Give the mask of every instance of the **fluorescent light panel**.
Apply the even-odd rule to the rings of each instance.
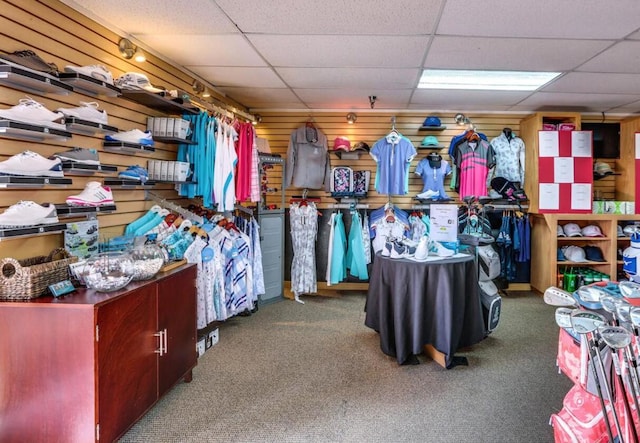
[[[418,84],[418,88],[433,89],[494,90],[519,91],[534,91],[559,76],[562,72],[537,72],[515,71],[493,71],[471,70],[455,70],[425,69]]]

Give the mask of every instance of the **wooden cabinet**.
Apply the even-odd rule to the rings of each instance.
[[[165,392],[182,379],[190,382],[193,368],[197,363],[196,340],[196,269],[194,265],[187,265],[145,282],[131,283],[126,289],[111,293],[100,293],[84,289],[61,299],[45,297],[27,302],[0,302],[0,442],[32,441],[63,442],[115,441],[152,406]]]
[[[550,286],[558,285],[557,274],[565,267],[588,267],[609,275],[612,280],[616,280],[623,263],[618,256],[618,250],[626,248],[629,243],[624,237],[618,238],[617,233],[617,224],[623,226],[630,222],[640,221],[640,216],[636,215],[593,214],[546,214],[532,216],[531,286],[542,293]],[[600,248],[606,261],[602,262],[586,261],[588,262],[557,261],[557,248],[570,245],[582,246],[592,245]],[[557,226],[563,226],[568,223],[575,223],[582,228],[588,225],[595,225],[599,227],[605,237],[557,237]]]
[[[526,146],[525,167],[526,178],[524,186],[525,192],[529,199],[529,204],[528,211],[532,213],[537,213],[539,206],[539,190],[538,186],[539,168],[538,162],[539,158],[538,133],[542,130],[545,123],[550,123],[556,125],[560,123],[570,123],[575,125],[576,129],[580,129],[581,121],[581,117],[579,113],[564,112],[539,112],[531,115],[523,119],[520,124],[520,134]]]

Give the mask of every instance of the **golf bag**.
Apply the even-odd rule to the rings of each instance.
[[[490,281],[496,278],[500,275],[501,266],[500,261],[500,257],[496,250],[490,245],[486,245],[482,246],[477,246],[479,274],[479,281]]]
[[[552,414],[550,421],[554,431],[554,438],[556,443],[603,442],[608,441],[607,430],[601,406],[598,397],[584,390],[580,385],[576,384],[569,390],[564,399],[562,409],[556,414]]]
[[[490,281],[480,281],[479,284],[480,295],[485,326],[485,334],[487,335],[494,331],[497,327],[499,322],[501,307],[501,303],[502,299],[498,293],[497,288],[493,282],[489,280]]]

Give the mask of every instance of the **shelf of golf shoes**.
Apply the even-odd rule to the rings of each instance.
[[[133,143],[116,141],[106,141],[102,144],[105,151],[115,153],[140,154],[147,154],[155,152],[155,148],[152,146]]]
[[[4,239],[10,239],[36,236],[34,235],[53,234],[60,233],[66,230],[68,224],[64,223],[53,223],[55,224],[38,225],[26,227],[6,228],[0,228],[0,241]]]
[[[98,206],[75,206],[67,204],[55,204],[56,210],[59,219],[64,218],[75,218],[80,217],[95,218],[98,214],[111,213],[115,212],[117,209],[115,204],[110,204]]]
[[[56,186],[65,187],[72,184],[72,179],[68,178],[50,177],[5,176],[0,176],[0,188],[37,188],[45,186]]]
[[[101,164],[97,165],[87,164],[69,161],[62,161],[62,168],[65,174],[74,175],[92,175],[97,173],[110,174],[117,173],[119,168],[115,165],[111,165]]]
[[[104,185],[114,188],[131,189],[131,188],[146,189],[151,189],[155,186],[157,182],[152,180],[148,180],[143,183],[139,181],[129,179],[113,178],[104,178]]]
[[[120,132],[118,128],[110,125],[94,122],[73,117],[65,117],[65,124],[68,131],[74,133],[86,135],[103,134],[111,134]]]
[[[106,82],[81,73],[73,72],[60,72],[59,77],[60,81],[67,85],[72,86],[73,90],[81,93],[96,96],[117,97],[122,95],[120,88]]]
[[[65,141],[72,137],[72,133],[65,130],[52,128],[45,126],[31,124],[14,121],[12,120],[0,119],[0,137],[4,137],[32,141],[43,141],[48,139],[50,140]]]
[[[43,95],[50,93],[60,95],[68,95],[73,91],[73,87],[46,73],[33,71],[27,68],[19,67],[4,63],[0,63],[0,84],[32,93]]]

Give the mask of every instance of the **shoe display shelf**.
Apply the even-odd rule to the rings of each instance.
[[[102,181],[104,185],[114,188],[121,188],[126,189],[131,188],[148,189],[152,189],[157,182],[150,180],[146,181],[144,184],[139,181],[127,179],[115,178],[106,178]]]
[[[117,172],[117,166],[113,165],[107,165],[103,164],[97,165],[92,165],[68,161],[62,161],[62,168],[65,173],[73,175],[92,175],[96,173],[100,173],[109,174]]]
[[[185,105],[156,93],[149,92],[145,90],[132,90],[122,89],[121,92],[123,97],[148,107],[168,113],[188,114],[197,115],[200,111],[198,108]]]
[[[43,95],[49,93],[61,95],[68,95],[73,91],[73,87],[46,73],[33,71],[29,69],[15,66],[3,63],[0,63],[0,84],[32,93]]]
[[[153,139],[155,141],[172,144],[179,144],[194,145],[198,143],[196,142],[188,139],[184,139],[176,137],[171,137],[155,136],[154,134]]]
[[[117,97],[121,95],[121,90],[113,85],[87,75],[79,73],[61,72],[59,76],[60,81],[71,86],[75,91],[94,96],[98,96]]]
[[[0,228],[0,240],[17,238],[22,237],[29,237],[38,235],[42,235],[60,233],[66,230],[67,226],[66,223],[52,223],[54,224],[39,225],[27,227],[13,228]]]
[[[4,137],[32,141],[42,141],[46,139],[65,141],[73,136],[70,132],[63,130],[9,120],[0,119],[0,137]]]
[[[90,219],[95,218],[99,214],[115,212],[117,209],[115,204],[98,206],[73,206],[66,204],[56,205],[56,211],[59,218],[72,218],[85,216]]]
[[[109,152],[116,153],[139,154],[145,154],[155,152],[155,148],[152,146],[126,142],[114,141],[104,141],[103,146],[104,150]]]
[[[16,176],[0,176],[0,188],[18,188],[41,187],[49,185],[58,186],[66,186],[72,184],[72,180],[70,178],[58,177],[38,177]]]
[[[87,135],[92,135],[98,133],[109,134],[118,133],[119,129],[113,126],[108,125],[94,122],[86,120],[79,119],[75,117],[65,117],[65,121],[66,127],[69,132],[82,134]]]

